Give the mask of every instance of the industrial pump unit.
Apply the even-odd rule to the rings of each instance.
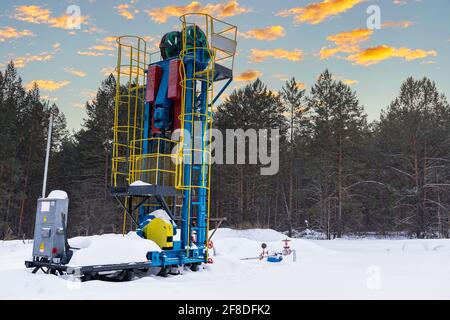
[[[63,215],[58,217],[60,207],[66,204],[55,200],[55,218],[58,222],[56,229],[46,227],[44,220],[36,229],[39,234],[35,238],[34,262],[28,262],[28,267],[44,267],[54,271],[72,273],[76,271],[91,278],[104,271],[127,271],[139,269],[159,268],[164,276],[174,267],[187,266],[196,271],[202,263],[212,262],[208,255],[209,240],[208,235],[210,218],[211,140],[213,105],[232,81],[237,33],[237,27],[204,14],[186,14],[180,18],[182,25],[181,31],[170,32],[162,37],[159,53],[148,53],[146,41],[141,37],[127,36],[117,38],[118,48],[118,61],[116,69],[116,87],[112,165],[112,185],[111,192],[124,209],[123,233],[130,220],[138,235],[156,242],[161,248],[162,252],[149,252],[143,262],[117,265],[71,268],[67,265],[68,257],[60,253],[67,251],[66,237],[58,238],[61,232],[60,219],[67,219],[67,209],[62,210]],[[53,239],[55,244],[44,244],[45,257],[39,259],[40,239]],[[41,199],[40,204],[46,210],[48,201]],[[42,215],[42,208],[38,212],[38,217]],[[215,87],[220,87],[216,94]]]

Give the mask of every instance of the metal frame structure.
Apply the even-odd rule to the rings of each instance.
[[[143,39],[134,37],[122,37],[118,39],[119,49],[115,120],[112,183],[112,193],[124,208],[124,234],[126,218],[129,217],[137,230],[153,209],[163,208],[179,225],[179,237],[174,243],[173,249],[160,252],[150,252],[147,257],[152,267],[161,267],[187,265],[196,265],[208,262],[208,235],[210,216],[211,139],[213,118],[213,105],[233,80],[234,57],[236,50],[237,27],[214,18],[207,14],[192,13],[181,16],[182,32],[181,54],[177,57],[154,62],[150,61],[156,55],[145,52],[146,45],[142,43]],[[160,93],[168,91],[167,69],[172,59],[180,59],[181,98],[180,131],[179,139],[175,140],[169,134],[152,134],[152,106],[145,101],[146,75],[151,66],[156,65],[164,70],[157,97],[161,104],[167,98]],[[203,31],[206,38],[206,44],[199,47],[197,39],[197,28]],[[127,62],[123,62],[123,49],[130,51]],[[215,85],[220,82],[225,83],[215,96]],[[143,181],[148,186],[135,186],[136,181]],[[150,60],[149,68],[142,66]],[[134,44],[130,46],[129,41],[134,39]]]

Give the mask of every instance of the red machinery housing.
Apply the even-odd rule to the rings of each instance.
[[[162,133],[161,128],[155,126],[155,116],[158,112],[158,116],[168,117],[168,121],[171,123],[171,127],[165,130],[174,131],[181,128],[181,121],[180,117],[181,113],[181,99],[182,91],[180,69],[180,65],[181,61],[178,59],[173,59],[162,65],[151,65],[148,70],[147,79],[146,100],[150,105],[150,112],[152,120],[152,127],[151,131],[153,135],[160,134]],[[156,109],[160,108],[165,108],[164,111]],[[166,111],[168,115],[165,114]]]

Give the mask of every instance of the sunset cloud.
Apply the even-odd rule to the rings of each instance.
[[[55,91],[60,89],[70,84],[70,82],[66,80],[58,82],[56,82],[52,80],[35,80],[25,85],[25,89],[29,90],[33,88],[35,83],[36,83],[39,88],[40,89],[46,91]]]
[[[429,57],[435,57],[438,55],[436,51],[432,50],[428,51],[420,49],[411,49],[403,47],[401,48],[396,48],[385,45],[374,47],[363,50],[362,51],[351,55],[347,57],[347,60],[351,61],[357,64],[365,66],[369,66],[391,58],[400,58],[405,60],[410,61],[418,59],[423,59]]]
[[[110,46],[104,45],[97,45],[90,47],[91,50],[104,51],[114,51],[114,48]]]
[[[337,46],[346,46],[346,47],[360,44],[362,42],[369,40],[372,34],[373,34],[373,30],[367,29],[356,29],[354,30],[340,33],[327,37],[327,40],[330,41],[334,42]]]
[[[428,51],[420,49],[399,48],[391,47],[387,45],[382,45],[365,49],[360,46],[362,42],[369,41],[374,31],[367,29],[357,29],[347,32],[343,32],[327,37],[327,40],[334,43],[336,47],[328,47],[322,48],[319,54],[321,59],[326,59],[341,53],[346,54],[342,58],[364,66],[369,66],[391,58],[400,58],[409,61],[429,57],[433,57],[437,56],[437,52],[433,50]],[[409,22],[388,22],[384,24],[387,27],[394,27],[399,26],[405,28],[412,24]],[[355,83],[347,83],[351,85]]]
[[[342,82],[348,85],[352,85],[360,83],[358,82],[360,81],[349,79],[343,79]]]
[[[264,50],[256,49],[251,49],[251,53],[250,60],[252,62],[262,62],[270,58],[277,59],[285,59],[291,61],[299,61],[303,59],[303,54],[301,50],[297,49],[291,51],[283,49]]]
[[[251,39],[263,40],[268,41],[272,41],[283,37],[286,35],[284,27],[283,27],[279,25],[275,26],[270,26],[265,28],[255,29],[250,30],[246,32],[243,32],[239,33],[240,36]]]
[[[64,71],[73,75],[77,77],[82,77],[82,78],[86,76],[87,75],[86,72],[79,70],[78,70],[74,68],[65,68]]]
[[[382,24],[382,26],[383,28],[388,27],[396,27],[404,29],[407,28],[411,27],[414,23],[410,21],[399,21],[395,22],[391,21],[389,21]]]
[[[102,41],[104,43],[113,44],[111,43],[116,43],[117,39],[117,37],[115,36],[110,36],[103,38]]]
[[[158,23],[166,23],[170,17],[178,17],[185,14],[194,12],[199,13],[207,13],[216,17],[221,18],[234,16],[245,13],[249,12],[251,10],[249,8],[243,7],[235,0],[231,0],[226,3],[209,3],[203,6],[199,1],[194,1],[189,4],[185,6],[168,6],[160,8],[153,8],[150,10],[146,10],[147,14],[149,15],[152,20]]]
[[[90,51],[78,51],[78,54],[82,56],[87,56],[96,57],[103,56],[106,54],[102,52]]]
[[[23,5],[16,8],[14,17],[18,20],[36,24],[47,23],[51,18],[50,14],[51,14],[50,10],[34,5],[26,6],[28,5]]]
[[[102,38],[104,39],[96,40],[100,43],[99,44],[89,47],[88,51],[95,51],[93,52],[103,51],[107,51],[112,52],[116,50],[118,37],[114,36],[109,36],[107,37]]]
[[[15,12],[13,17],[18,20],[27,22],[35,24],[46,24],[52,28],[69,29],[71,21],[72,17],[68,15],[64,15],[57,17],[52,16],[52,12],[48,9],[40,6],[34,5],[24,5],[16,7]],[[80,23],[82,24],[87,22],[87,17],[83,16],[80,19]]]
[[[360,51],[359,45],[363,42],[368,41],[371,37],[373,33],[373,30],[365,29],[357,29],[347,32],[343,32],[333,35],[327,37],[327,40],[333,42],[335,45],[335,47],[326,47],[321,49],[320,54],[320,59],[326,59],[334,56],[339,53],[344,53],[348,54],[353,53]]]
[[[290,16],[294,16],[294,21],[297,23],[302,23],[317,24],[333,16],[335,16],[345,12],[349,10],[358,4],[363,2],[365,0],[324,0],[324,1],[315,3],[311,3],[304,7],[298,7],[282,11],[278,13],[278,16],[286,17]]]
[[[27,65],[32,62],[39,62],[51,60],[54,56],[50,53],[45,52],[40,54],[35,55],[27,54],[23,56],[19,56],[12,59],[16,68],[23,68]]]
[[[234,80],[238,82],[245,81],[251,81],[255,80],[263,75],[263,73],[257,70],[248,70],[235,77]]]
[[[4,42],[7,40],[20,38],[25,37],[30,37],[34,36],[33,32],[29,30],[24,29],[26,30],[19,31],[16,29],[12,27],[6,26],[7,27],[0,28],[0,42]]]
[[[130,5],[126,4],[121,4],[115,7],[114,8],[118,11],[119,15],[120,15],[124,17],[128,20],[133,20],[135,17],[133,13],[132,13],[130,9],[132,9]]]
[[[351,86],[349,85],[354,85],[359,83],[359,81],[357,80],[349,79],[343,78],[345,77],[333,75],[333,79],[339,81],[343,82],[345,84]]]
[[[305,83],[301,82],[297,82],[297,83],[296,87],[301,90],[305,89]]]

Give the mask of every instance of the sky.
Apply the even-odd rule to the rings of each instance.
[[[178,17],[187,12],[205,12],[238,26],[238,48],[234,70],[235,80],[230,90],[238,88],[259,77],[274,91],[278,91],[289,77],[295,77],[308,92],[322,71],[329,69],[337,80],[342,80],[356,90],[370,120],[377,119],[381,110],[386,108],[398,93],[401,83],[409,76],[420,78],[426,76],[436,81],[440,91],[450,97],[450,0],[285,0],[281,1],[255,0],[188,0],[74,0],[34,1],[0,0],[0,70],[13,59],[25,85],[30,88],[37,81],[44,98],[55,102],[66,115],[69,127],[77,130],[85,117],[85,102],[94,99],[97,88],[117,64],[115,37],[122,35],[137,35],[145,38],[152,51],[157,49],[160,39],[165,33],[181,27]]]

